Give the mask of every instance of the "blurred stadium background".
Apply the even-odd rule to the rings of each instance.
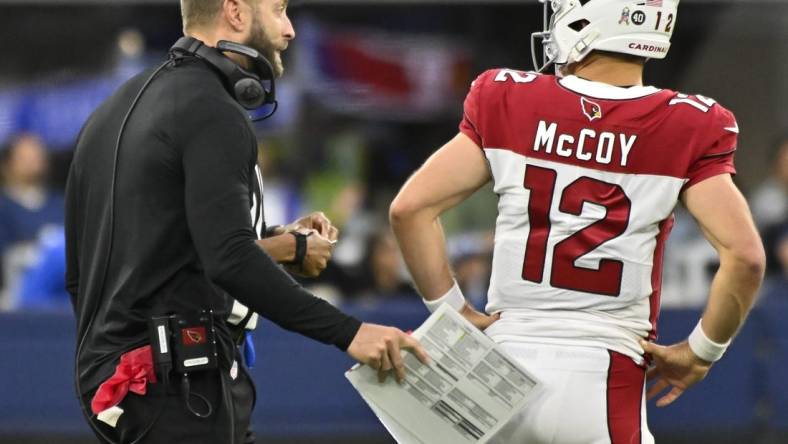
[[[455,134],[464,95],[473,77],[492,66],[531,69],[529,34],[541,27],[541,10],[536,1],[292,0],[290,14],[298,35],[285,55],[286,75],[279,83],[280,111],[258,127],[266,186],[266,212],[270,223],[282,223],[313,209],[323,209],[343,230],[333,264],[318,282],[306,282],[315,292],[368,320],[391,323],[405,329],[417,326],[427,315],[410,286],[386,222],[387,205],[405,179],[435,148]],[[62,283],[62,193],[75,138],[87,115],[124,80],[162,58],[181,32],[178,0],[0,0],[0,170],[2,177],[0,209],[0,443],[93,443],[73,395],[74,322]],[[788,443],[788,183],[788,2],[781,0],[683,0],[671,54],[666,61],[648,63],[647,83],[713,97],[737,114],[742,132],[737,159],[737,181],[750,200],[769,255],[769,275],[756,310],[725,359],[714,368],[709,378],[667,409],[650,408],[650,425],[659,443]],[[387,443],[391,440],[342,375],[352,362],[340,353],[265,324],[256,335],[259,363],[253,371],[258,387],[255,427],[262,443]],[[677,209],[677,225],[667,251],[660,341],[676,341],[689,333],[705,300],[707,286],[716,266],[715,256],[686,213]],[[466,294],[480,307],[484,303],[496,199],[487,189],[444,218],[454,267]]]

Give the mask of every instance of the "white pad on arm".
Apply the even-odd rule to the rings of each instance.
[[[436,311],[439,307],[445,303],[452,307],[455,311],[460,312],[466,303],[464,296],[455,279],[453,286],[442,296],[435,300],[429,300],[423,299],[423,302],[431,313]]]
[[[708,338],[702,328],[700,319],[697,325],[688,338],[688,343],[692,351],[700,358],[708,362],[716,362],[721,358],[731,342],[730,340],[723,344],[717,343]]]

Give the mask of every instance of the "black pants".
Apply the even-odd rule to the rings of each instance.
[[[111,442],[97,434],[102,444],[129,444],[135,442],[141,444],[254,444],[254,436],[249,430],[250,417],[255,401],[255,388],[244,366],[239,362],[236,380],[231,378],[229,370],[208,371],[191,374],[189,378],[192,393],[198,393],[211,403],[214,412],[207,418],[199,418],[189,411],[183,399],[180,387],[181,379],[177,375],[170,378],[169,389],[165,394],[162,381],[148,385],[148,393],[144,396],[129,393],[119,405],[124,411],[117,423],[117,427],[113,428],[95,418],[91,418],[94,430],[98,428]],[[208,410],[204,402],[197,397],[191,396],[191,405],[198,413],[204,413]],[[140,435],[153,422],[157,415],[160,415],[154,426],[139,440]],[[93,392],[82,398],[85,405],[89,407]]]

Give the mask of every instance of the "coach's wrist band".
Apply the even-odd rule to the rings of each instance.
[[[697,325],[688,338],[688,343],[692,351],[700,358],[708,362],[716,362],[722,357],[731,342],[729,339],[725,344],[716,343],[708,338],[702,328],[700,319]]]
[[[290,231],[289,233],[294,236],[296,242],[295,246],[295,250],[294,259],[288,263],[291,265],[301,266],[306,256],[307,246],[307,239],[308,235],[295,231]]]
[[[452,307],[455,311],[460,312],[465,305],[466,301],[458,284],[455,279],[453,286],[442,296],[435,300],[430,300],[422,299],[427,308],[431,313],[437,311],[440,306],[445,303]]]

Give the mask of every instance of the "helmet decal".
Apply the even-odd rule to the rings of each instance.
[[[647,18],[646,13],[640,10],[638,10],[631,14],[632,23],[639,26],[644,24],[646,22]]]
[[[618,23],[621,24],[629,25],[630,23],[629,18],[630,20],[630,11],[629,7],[624,7],[623,11],[622,9],[621,17]]]

